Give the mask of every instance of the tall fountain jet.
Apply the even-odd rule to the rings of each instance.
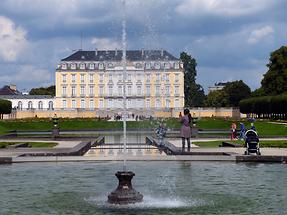
[[[128,171],[126,166],[127,160],[126,158],[127,154],[127,150],[126,123],[127,112],[126,101],[126,88],[127,70],[126,49],[127,45],[126,34],[126,1],[122,0],[123,13],[122,28],[122,44],[123,48],[122,53],[123,78],[123,136],[124,152],[123,171],[119,171],[115,174],[119,181],[118,187],[108,195],[108,202],[114,204],[128,204],[140,202],[143,200],[143,195],[137,191],[133,189],[131,181],[135,175],[132,171]]]

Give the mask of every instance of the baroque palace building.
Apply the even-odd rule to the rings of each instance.
[[[123,103],[123,77],[122,54],[122,50],[106,50],[84,51],[80,50],[61,60],[56,71],[56,89],[55,108],[63,110],[97,110],[99,115],[120,113]],[[146,115],[148,114],[152,115],[156,112],[173,109],[182,109],[184,106],[184,77],[183,66],[180,60],[164,50],[127,50],[127,60],[126,87],[127,107],[129,113]]]

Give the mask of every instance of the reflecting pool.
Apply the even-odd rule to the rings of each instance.
[[[78,163],[31,163],[7,165],[0,166],[0,179],[1,183],[0,190],[0,215],[17,214],[37,215],[42,214],[81,214],[85,215],[110,214],[239,214],[284,214],[287,209],[287,202],[286,198],[287,188],[286,184],[287,178],[287,164],[246,164],[203,162],[128,162],[128,169],[137,173],[133,180],[134,187],[145,196],[143,203],[126,206],[114,206],[107,203],[107,194],[116,187],[117,181],[114,173],[123,167],[121,162],[82,162]]]

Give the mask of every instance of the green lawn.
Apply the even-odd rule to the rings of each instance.
[[[122,122],[110,122],[105,120],[91,119],[59,119],[60,129],[65,130],[117,130],[122,129]],[[0,134],[4,134],[14,130],[19,130],[23,131],[27,130],[36,131],[47,131],[52,129],[52,123],[50,119],[23,119],[19,120],[4,120],[0,121]],[[247,121],[235,121],[231,119],[226,120],[221,118],[203,118],[198,120],[197,126],[202,130],[216,130],[218,131],[216,135],[221,136],[223,135],[219,131],[229,131],[232,122],[236,122],[239,130],[239,122],[243,122],[248,130],[250,127],[250,123]],[[173,129],[180,129],[181,125],[178,118],[170,118],[168,119],[149,120],[139,121],[135,121],[127,122],[127,129],[153,129],[157,127],[161,122],[165,124],[168,128]],[[254,123],[260,137],[265,136],[287,136],[287,125],[277,124],[273,124],[268,121],[257,121]]]
[[[53,147],[57,145],[57,143],[53,142],[26,142],[28,143],[28,147],[35,148],[40,148],[42,147],[49,148]],[[0,142],[0,148],[6,148],[7,146],[17,144],[22,143],[24,142]]]
[[[283,148],[287,148],[287,140],[274,140],[269,141],[269,140],[267,141],[260,141],[260,147],[272,147]],[[220,147],[218,146],[222,144],[222,141],[208,141],[204,142],[191,142],[194,144],[200,146],[198,147],[209,148]],[[244,141],[242,140],[238,140],[236,141],[225,141],[228,142],[232,143],[241,144],[243,147],[244,145]]]

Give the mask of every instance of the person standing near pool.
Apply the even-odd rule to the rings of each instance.
[[[181,118],[181,124],[182,124],[180,132],[182,140],[182,151],[186,150],[185,149],[185,140],[187,140],[187,143],[188,151],[190,151],[190,144],[191,130],[190,126],[191,120],[192,122],[191,115],[189,109],[184,109],[184,114]]]

